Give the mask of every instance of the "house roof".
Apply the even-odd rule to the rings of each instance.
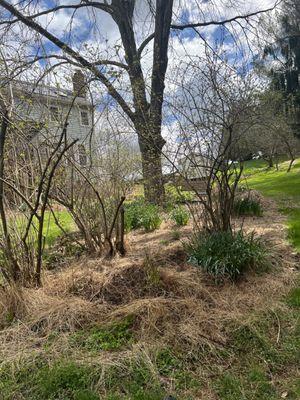
[[[74,94],[72,90],[69,90],[58,87],[32,82],[27,82],[20,80],[12,80],[12,86],[13,90],[30,96],[36,96],[40,98],[45,98],[49,99],[53,98],[62,102],[66,102],[71,103],[74,99]],[[77,96],[74,103],[82,105],[91,106],[91,102],[87,99],[82,97]],[[8,81],[4,79],[0,79],[0,88],[8,85]]]

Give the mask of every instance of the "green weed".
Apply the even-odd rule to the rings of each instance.
[[[72,345],[77,347],[81,347],[89,351],[96,352],[103,350],[106,351],[112,351],[119,350],[123,347],[130,344],[133,339],[133,335],[132,326],[134,321],[134,317],[130,316],[120,322],[116,322],[107,326],[96,326],[89,330],[83,330],[79,331],[72,335],[70,340]]]
[[[177,226],[183,226],[187,225],[190,217],[190,215],[188,211],[185,207],[181,206],[177,206],[171,213],[171,219],[175,222]]]
[[[238,216],[262,216],[262,208],[260,203],[258,200],[245,197],[246,198],[241,198],[236,200],[234,203],[234,214]]]

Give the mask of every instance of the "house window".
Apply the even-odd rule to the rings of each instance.
[[[89,116],[87,111],[83,110],[80,111],[81,121],[81,125],[85,126],[89,126]]]
[[[87,155],[85,147],[83,144],[79,144],[78,147],[79,163],[80,165],[85,166],[87,165]]]
[[[59,119],[59,108],[56,106],[50,106],[50,117],[51,121],[58,121]]]

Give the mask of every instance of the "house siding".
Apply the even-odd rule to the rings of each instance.
[[[67,134],[69,141],[76,139],[82,143],[88,140],[93,124],[93,115],[91,103],[84,99],[76,99],[73,105],[73,99],[63,99],[47,96],[42,97],[35,95],[28,96],[24,93],[19,93],[14,93],[15,112],[16,118],[22,121],[32,121],[40,123],[45,127],[41,129],[40,139],[49,136],[54,137],[60,135],[66,117],[69,112]],[[89,126],[82,125],[81,120],[81,110],[88,112]],[[54,121],[51,117],[51,113],[50,106],[58,107],[58,121]]]

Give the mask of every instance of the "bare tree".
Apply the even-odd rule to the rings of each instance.
[[[234,161],[230,158],[232,150],[254,125],[259,123],[256,90],[251,75],[242,76],[230,65],[217,54],[208,51],[204,60],[199,57],[194,63],[183,63],[174,80],[178,88],[178,101],[169,106],[175,111],[177,129],[180,134],[178,148],[174,149],[175,153],[173,160],[177,172],[195,194],[200,205],[199,209],[194,207],[192,211],[199,229],[203,228],[214,231],[232,231],[231,219],[236,191],[243,169],[243,160]]]
[[[165,142],[161,134],[163,105],[166,73],[168,65],[168,51],[171,29],[179,31],[190,29],[197,31],[196,29],[211,26],[223,26],[236,23],[240,26],[242,21],[247,23],[262,13],[272,10],[277,4],[273,7],[255,12],[239,15],[223,20],[214,20],[202,22],[172,23],[173,5],[173,0],[156,0],[155,7],[149,0],[150,10],[154,12],[154,23],[150,25],[153,32],[141,40],[139,46],[135,28],[134,14],[137,7],[137,0],[85,1],[73,4],[69,2],[52,7],[47,5],[41,10],[36,10],[37,2],[31,0],[22,2],[19,8],[4,0],[0,0],[0,6],[10,14],[8,21],[4,12],[1,24],[5,31],[19,21],[51,42],[63,51],[63,55],[49,54],[41,57],[39,54],[31,58],[30,62],[38,61],[46,57],[61,58],[89,70],[91,74],[105,86],[107,91],[119,105],[134,126],[138,136],[139,145],[142,157],[142,164],[145,189],[145,194],[148,201],[162,204],[164,197],[163,178],[161,160],[162,152]],[[117,25],[121,39],[124,55],[121,60],[115,59],[98,59],[91,61],[90,58],[79,52],[72,47],[72,35],[69,35],[71,41],[64,40],[50,32],[46,25],[42,25],[37,19],[49,15],[53,17],[56,13],[62,10],[71,10],[75,13],[81,9],[95,13],[100,11],[109,14]],[[108,66],[127,73],[129,78],[132,98],[128,100],[115,86],[104,68]],[[146,77],[142,68],[141,54],[152,40],[153,44],[151,80],[149,91]],[[120,58],[119,46],[116,46],[116,58]]]
[[[0,172],[1,203],[0,208],[1,212],[2,234],[0,246],[3,256],[2,272],[8,281],[20,282],[24,284],[33,283],[40,287],[43,256],[45,245],[44,231],[46,214],[50,192],[52,187],[54,177],[65,154],[77,141],[67,141],[67,119],[54,145],[48,144],[47,153],[41,151],[39,146],[28,141],[28,132],[21,130],[16,121],[16,115],[12,114],[10,118],[6,114],[1,116],[7,127],[1,131],[1,158],[2,162]]]
[[[290,161],[287,171],[290,171],[300,149],[300,139],[295,135],[293,127],[291,123],[291,114],[289,104],[286,108],[286,102],[282,93],[266,89],[257,94],[257,119],[246,135],[242,135],[239,140],[237,149],[235,149],[235,153],[242,148],[243,153],[248,153],[259,156],[266,160],[269,168],[276,166],[278,169],[278,162],[280,157],[287,157]]]

